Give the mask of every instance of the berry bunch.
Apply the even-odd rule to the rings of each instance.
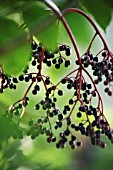
[[[16,78],[13,78],[13,82],[11,81],[11,77],[7,76],[5,73],[3,73],[2,67],[0,67],[0,93],[3,93],[6,88],[10,88],[10,89],[16,89],[16,85],[14,83],[17,83],[17,79]],[[13,83],[13,82],[15,82]]]
[[[80,64],[78,60],[76,60],[76,63],[79,67],[71,72],[65,76],[56,84],[52,82],[50,77],[42,74],[43,65],[46,64],[46,66],[50,68],[52,65],[52,63],[55,64],[55,68],[58,69],[63,62],[65,62],[65,67],[67,67],[66,63],[72,63],[65,58],[71,56],[71,50],[69,46],[65,45],[60,45],[56,51],[52,52],[46,49],[42,44],[38,44],[33,40],[31,43],[31,57],[29,66],[27,65],[22,74],[17,78],[15,77],[10,77],[10,82],[8,86],[10,89],[11,83],[16,89],[16,84],[20,81],[24,81],[30,84],[28,88],[25,93],[24,97],[20,100],[14,103],[9,109],[6,115],[11,120],[15,119],[15,117],[18,117],[18,124],[24,115],[27,115],[29,119],[28,124],[28,128],[25,135],[31,136],[32,140],[41,135],[45,134],[47,138],[47,143],[56,142],[56,148],[64,148],[68,143],[72,149],[73,149],[82,145],[82,143],[77,136],[77,132],[90,138],[92,144],[105,148],[106,144],[102,139],[103,134],[107,136],[109,140],[113,141],[113,132],[109,125],[109,124],[103,113],[103,106],[101,97],[98,91],[96,86],[95,81],[90,83],[86,81],[84,76],[83,76]],[[100,74],[94,74],[94,72],[98,73],[100,70],[101,74],[101,78],[105,74],[105,70],[109,63],[110,73],[111,75],[112,64],[111,59],[108,64],[105,54],[103,61],[99,62],[97,56],[96,57],[89,53],[85,53],[81,58],[83,70],[87,73],[86,68],[90,65],[93,70],[93,74],[99,78]],[[29,101],[28,92],[31,90],[34,96],[38,96],[42,88],[42,83],[44,87],[44,94],[42,98],[38,98],[38,102],[36,103],[34,107],[37,113],[42,113],[42,115],[38,117],[37,121],[33,120],[30,115],[26,111],[28,104],[29,106]],[[66,89],[70,93],[69,97],[65,101],[65,103],[62,107],[58,104],[61,99],[63,100],[65,97]],[[23,136],[22,131],[20,129],[16,132],[11,135],[15,138],[22,138]],[[36,72],[30,72],[30,67],[33,67]],[[101,62],[105,63],[106,59],[106,65],[99,66]],[[94,107],[94,99],[98,101]],[[65,52],[65,56],[66,57],[62,56],[62,52]],[[108,74],[104,77],[108,78],[110,76]],[[55,135],[57,131],[58,135]],[[74,120],[77,119],[77,122]],[[104,55],[102,52],[102,56]],[[107,79],[109,82],[111,81]],[[32,91],[31,88],[33,86]]]
[[[106,50],[102,51],[101,51],[95,56],[90,52],[89,51],[84,54],[81,58],[82,64],[85,68],[88,68],[90,65],[93,72],[93,76],[95,76],[96,77],[95,82],[95,84],[98,84],[103,81],[103,84],[109,87],[105,87],[105,92],[110,96],[112,96],[112,87],[111,83],[113,82],[113,57],[111,53],[109,51]],[[102,58],[100,61],[98,55],[100,54],[101,52],[101,58]],[[76,64],[79,65],[79,61],[77,60],[76,59]]]

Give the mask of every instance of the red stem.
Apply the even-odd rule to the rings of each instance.
[[[97,34],[98,34],[102,41],[104,45],[104,48],[108,50],[109,52],[109,49],[106,43],[106,42],[103,37],[96,25],[92,19],[84,12],[78,9],[74,8],[70,8],[63,10],[62,15],[63,13],[63,15],[69,12],[73,12],[78,13],[85,17],[91,24],[95,30]]]
[[[90,51],[92,45],[95,38],[96,38],[97,34],[96,32],[92,39],[90,43],[87,51]]]
[[[77,57],[79,62],[79,65],[82,66],[81,57],[80,59],[80,54],[77,44],[73,35],[70,28],[62,14],[59,10],[58,11],[56,7],[55,9],[56,5],[54,3],[54,7],[52,3],[51,5],[51,2],[48,0],[44,0],[44,2],[51,10],[52,8],[52,10],[60,20],[64,26],[66,30],[67,31],[71,41],[73,45],[76,52]]]

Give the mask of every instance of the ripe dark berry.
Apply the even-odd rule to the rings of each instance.
[[[18,83],[18,79],[15,77],[13,77],[13,81],[14,83]]]
[[[112,96],[112,91],[108,91],[108,95],[111,96]]]
[[[47,141],[49,143],[52,141],[50,136],[49,138],[48,136]]]
[[[59,149],[60,147],[60,143],[56,143],[56,148]]]
[[[66,78],[63,78],[61,81],[62,84],[65,84],[66,82]]]
[[[83,94],[84,99],[85,97],[86,99],[88,95],[85,91]]]
[[[9,88],[12,89],[13,89],[14,85],[11,83],[10,85],[9,83]]]
[[[65,51],[66,50],[66,46],[65,45],[61,45],[60,47],[59,45],[59,50],[61,51]]]
[[[79,61],[77,60],[75,61],[76,65],[79,65]]]
[[[52,139],[52,142],[56,142],[56,137],[52,137],[51,141]]]
[[[23,81],[24,80],[24,76],[22,75],[20,75],[19,78],[20,81]]]
[[[37,49],[38,49],[38,52],[41,52],[42,50],[42,46],[40,44]]]
[[[49,85],[50,83],[49,77],[48,79],[47,77],[45,81],[46,85]]]
[[[81,112],[78,112],[77,115],[78,118],[81,118],[82,116]]]
[[[70,99],[69,102],[70,106],[71,105],[74,103],[73,99]]]
[[[108,93],[109,92],[109,88],[107,86],[107,89],[106,87],[104,91]]]
[[[37,94],[37,90],[34,89],[32,92],[33,95],[36,95]]]
[[[63,95],[63,91],[62,90],[58,90],[58,95],[61,96]]]
[[[53,100],[55,103],[57,100],[57,98],[54,97]]]
[[[65,52],[67,56],[70,56],[71,52],[69,47],[66,47],[66,48]]]
[[[107,86],[109,82],[108,81],[104,81],[104,85]]]
[[[99,62],[98,61],[98,57],[94,56],[96,57],[93,57],[93,61]]]
[[[29,76],[27,76],[23,79],[27,82],[29,82],[30,78],[29,80]]]
[[[75,128],[75,124],[71,124],[71,128],[74,129]]]
[[[75,143],[73,142],[71,146],[71,149],[75,149]]]
[[[70,130],[68,129],[67,128],[64,132],[65,135],[68,136],[70,135]]]
[[[105,57],[106,57],[106,52],[102,52],[102,56]]]
[[[35,41],[32,41],[31,44],[31,48],[32,50],[36,50],[37,46],[37,45]]]
[[[50,52],[49,54],[49,58],[54,58],[54,53]]]
[[[63,115],[61,114],[58,115],[58,120],[62,120],[63,119]]]
[[[90,110],[88,110],[87,113],[88,115],[92,115],[92,111]]]
[[[42,80],[40,76],[38,76],[37,79],[38,82],[42,82],[40,81]]]
[[[58,69],[60,68],[60,64],[55,64],[55,68]]]
[[[84,67],[87,68],[89,65],[89,63],[84,63]]]
[[[92,88],[92,85],[91,84],[87,84],[87,88],[90,89]]]
[[[34,88],[35,90],[39,91],[40,90],[40,86],[39,85],[35,85]]]
[[[36,110],[39,110],[40,106],[39,104],[36,104],[35,107]]]
[[[13,85],[13,89],[16,89],[16,85]]]
[[[82,82],[82,87],[81,88],[82,90],[86,90],[86,87],[87,85],[85,81],[83,84]]]
[[[32,63],[33,66],[36,66],[36,60],[33,60]]]
[[[65,110],[70,111],[70,107],[67,105],[65,105],[64,108]]]
[[[46,65],[49,67],[51,66],[51,61],[47,61]]]
[[[76,138],[73,134],[71,137],[72,142],[73,141],[77,140],[76,139]]]
[[[82,142],[81,141],[77,141],[76,144],[78,147],[82,145]]]
[[[68,83],[67,85],[67,89],[71,89],[72,88],[72,84]]]
[[[70,64],[70,60],[66,60],[65,63],[65,67],[68,67]]]
[[[56,64],[57,60],[55,59],[53,59],[52,62],[54,64]]]
[[[63,114],[66,115],[67,114],[67,110],[63,110]]]
[[[93,92],[92,95],[94,97],[96,97],[96,92]]]

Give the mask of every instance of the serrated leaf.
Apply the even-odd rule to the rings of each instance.
[[[101,27],[104,31],[105,31],[111,20],[112,9],[111,5],[111,3],[113,7],[113,2],[110,1],[109,4],[107,0],[97,0],[93,1],[89,0],[82,0],[80,1],[81,3],[86,9],[87,10],[91,13],[97,22]]]

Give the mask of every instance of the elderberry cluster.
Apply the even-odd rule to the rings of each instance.
[[[38,44],[34,41],[31,43],[32,55],[34,59],[32,62],[32,65],[35,66],[37,65],[37,69],[40,69],[38,68],[39,66],[38,67],[37,62],[39,62],[39,59],[42,52],[42,50],[44,54],[43,63],[44,63],[49,67],[51,67],[53,63],[54,66],[55,64],[55,68],[58,69],[60,68],[63,63],[64,63],[64,66],[67,67],[70,65],[70,60],[64,59],[66,58],[62,56],[61,52],[64,51],[65,51],[65,55],[68,56],[72,55],[71,54],[71,50],[69,46],[65,45],[60,45],[58,49],[54,51],[56,52],[55,53],[48,50],[47,49],[43,51],[42,48],[43,50],[42,44],[36,45]]]
[[[1,67],[0,69],[0,93],[3,93],[5,89],[9,88],[10,89],[14,89],[15,90],[16,89],[16,85],[13,83],[17,83],[17,79],[15,78],[10,79],[12,78],[10,77],[4,73],[3,72]]]
[[[89,51],[87,52],[81,57],[82,65],[86,68],[88,68],[90,65],[93,72],[93,76],[95,76],[96,77],[95,82],[95,84],[97,84],[103,81],[103,84],[109,87],[106,87],[104,91],[110,96],[112,96],[112,90],[111,85],[112,87],[111,83],[113,82],[113,58],[110,52],[104,51],[105,52],[101,52],[101,56],[102,60],[100,61],[98,56],[95,56],[90,52]],[[76,59],[76,64],[79,65],[79,61],[77,60]]]
[[[50,76],[42,75],[43,67],[47,66],[49,69],[53,64],[58,71],[63,63],[66,69],[71,63],[71,57],[69,58],[71,54],[71,50],[69,46],[65,45],[61,45],[54,51],[47,50],[41,43],[37,44],[34,40],[31,43],[31,53],[30,62],[23,71],[23,73],[17,77],[7,77],[1,70],[0,77],[2,86],[0,88],[2,90],[8,87],[11,89],[16,89],[17,84],[20,82],[28,83],[29,85],[22,99],[14,103],[8,110],[6,115],[11,121],[15,120],[20,125],[21,118],[26,115],[29,119],[28,123],[28,127],[25,134],[33,139],[37,138],[40,135],[45,135],[48,143],[52,142],[56,143],[56,148],[64,148],[67,144],[73,149],[82,145],[81,141],[77,135],[78,131],[82,135],[90,138],[92,144],[105,148],[106,144],[102,139],[103,134],[107,136],[109,140],[113,143],[113,132],[110,127],[103,113],[102,102],[98,91],[94,85],[96,82],[87,82],[82,74],[80,67],[62,78],[57,84],[53,83]],[[113,63],[112,59],[107,60],[108,55],[106,51],[102,53],[103,60],[98,62],[98,57],[93,55],[89,52],[84,54],[81,58],[82,65],[85,69],[90,66],[91,66],[94,76],[97,76],[98,82],[100,82],[100,78],[105,77],[104,85],[109,85],[111,81],[112,72],[113,68]],[[33,96],[37,97],[35,105],[33,111],[37,113],[37,117],[35,120],[28,114],[27,109],[30,102],[30,98],[28,96],[29,91],[31,91]],[[15,138],[22,138],[23,134],[20,128],[11,134]],[[98,100],[98,104],[94,104],[93,99]],[[80,65],[79,60],[77,60],[75,64]],[[66,102],[63,104],[59,101],[63,100]],[[68,98],[66,95],[67,90],[69,93]],[[110,95],[111,91],[109,89],[108,94]]]

